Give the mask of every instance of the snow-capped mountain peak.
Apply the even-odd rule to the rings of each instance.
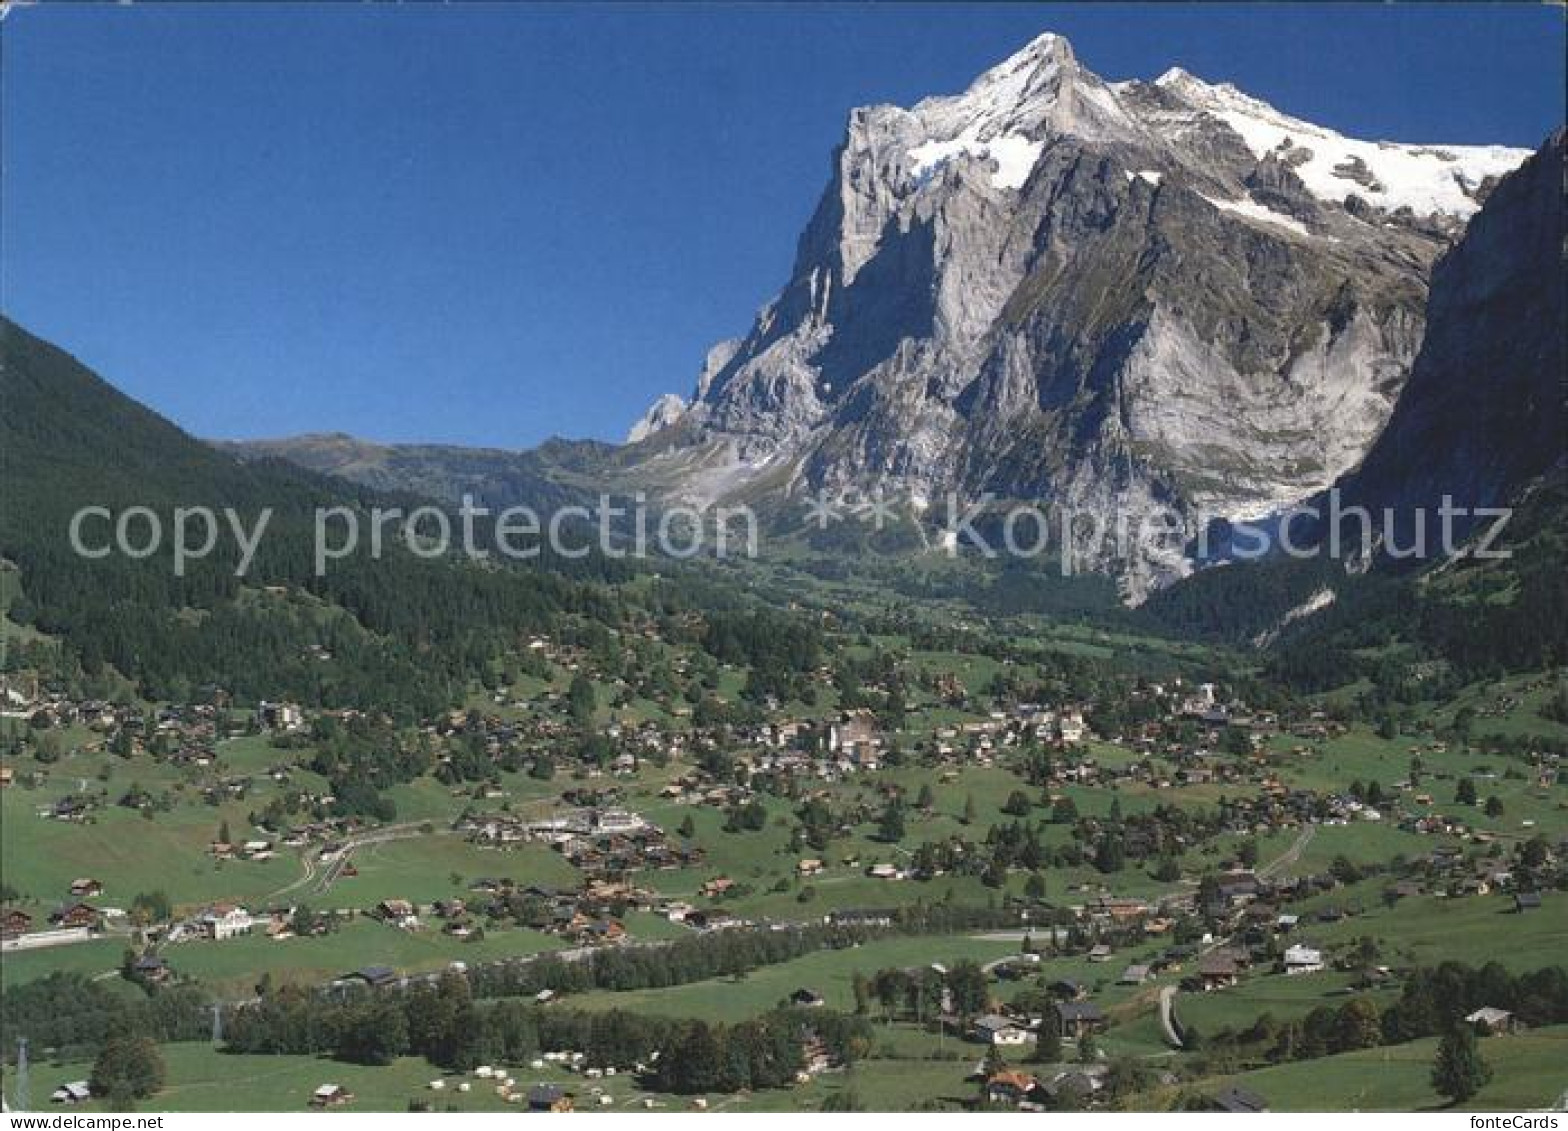
[[[923,497],[1042,499],[1109,519],[1174,504],[1196,524],[1204,513],[1244,517],[1270,512],[1322,489],[1359,462],[1387,420],[1421,339],[1428,272],[1496,177],[1527,156],[1507,147],[1440,147],[1360,141],[1285,114],[1229,85],[1210,84],[1176,67],[1154,81],[1105,82],[1082,65],[1062,38],[1046,34],[980,75],[961,93],[853,110],[826,189],[800,241],[790,277],[743,337],[711,351],[690,404],[652,413],[642,434],[679,419],[668,443],[649,447],[647,472],[689,501],[706,502],[762,490],[880,489]],[[1186,569],[1176,550],[1105,545],[1084,547],[1083,558],[1122,572],[1129,597]]]
[[[1284,113],[1228,83],[1209,84],[1177,66],[1157,78],[1154,85],[1230,128],[1259,160],[1271,156],[1290,168],[1312,195],[1322,201],[1340,205],[1351,195],[1388,212],[1407,207],[1418,216],[1437,214],[1466,219],[1479,208],[1484,184],[1517,168],[1531,151],[1503,146],[1464,146],[1407,144],[1355,139]]]
[[[911,175],[922,184],[956,155],[967,155],[989,160],[995,167],[990,181],[994,188],[1014,190],[1022,187],[1048,138],[1062,134],[1105,139],[1135,135],[1140,130],[1104,82],[1080,66],[1065,38],[1047,32],[1007,59],[984,72],[960,95],[926,98],[905,112],[907,131],[921,140],[905,149]]]

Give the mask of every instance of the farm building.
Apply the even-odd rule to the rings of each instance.
[[[310,1106],[321,1108],[340,1106],[352,1101],[354,1095],[341,1085],[329,1083],[318,1086],[311,1095]]]
[[[1287,948],[1283,956],[1284,972],[1288,975],[1294,975],[1321,972],[1324,968],[1324,961],[1321,951],[1312,947],[1299,944]]]
[[[1054,1009],[1059,1031],[1064,1037],[1079,1038],[1097,1031],[1104,1027],[1106,1018],[1096,1003],[1085,1001],[1059,1002]]]
[[[51,1102],[73,1105],[85,1102],[91,1098],[91,1090],[87,1080],[80,1080],[61,1084],[51,1094]]]
[[[1514,1032],[1518,1030],[1520,1026],[1514,1014],[1508,1010],[1487,1006],[1476,1010],[1465,1017],[1465,1021],[1479,1031],[1493,1035]]]
[[[992,1046],[1016,1046],[1026,1044],[1030,1038],[1030,1034],[1011,1019],[996,1014],[987,1014],[976,1018],[973,1024],[973,1034],[975,1039]]]

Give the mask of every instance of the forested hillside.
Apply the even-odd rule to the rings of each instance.
[[[545,559],[538,568],[484,569],[463,561],[424,561],[393,548],[378,561],[363,553],[335,562],[324,577],[313,575],[313,528],[315,508],[415,502],[313,474],[279,460],[243,462],[213,450],[120,393],[66,353],[7,321],[0,325],[0,481],[0,554],[20,567],[24,594],[11,607],[12,618],[64,639],[91,676],[109,665],[134,680],[147,698],[183,700],[194,686],[217,685],[243,698],[287,695],[311,703],[388,709],[401,717],[419,717],[452,703],[471,679],[525,635],[572,615],[608,625],[621,619],[619,600],[603,583],[628,576],[629,569],[596,556],[578,561]],[[92,561],[74,554],[67,535],[72,514],[90,504],[118,513],[130,505],[151,508],[168,527],[174,507],[233,507],[251,529],[264,507],[274,512],[245,578],[235,576],[241,553],[233,537],[220,537],[211,555],[187,563],[184,576],[177,576],[167,551],[138,561],[120,553]]]

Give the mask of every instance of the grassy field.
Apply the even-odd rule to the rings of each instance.
[[[1437,1043],[1435,1038],[1392,1047],[1363,1050],[1315,1060],[1267,1068],[1204,1085],[1206,1093],[1232,1082],[1262,1095],[1277,1111],[1433,1111],[1440,1110],[1517,1111],[1542,1110],[1557,1104],[1568,1086],[1568,1027],[1560,1026],[1482,1041],[1482,1053],[1495,1075],[1473,1100],[1452,1109],[1431,1087],[1430,1074]]]
[[[87,942],[34,950],[0,952],[0,982],[7,986],[44,977],[55,971],[93,976],[118,969],[128,940],[121,938],[105,938]]]
[[[1240,1030],[1249,1027],[1262,1015],[1268,1014],[1281,1022],[1300,1018],[1319,1005],[1336,1007],[1355,995],[1351,989],[1352,976],[1331,971],[1318,974],[1294,976],[1278,975],[1251,977],[1234,987],[1207,993],[1181,993],[1176,999],[1175,1012],[1182,1024],[1196,1028],[1202,1035],[1211,1036],[1223,1029]],[[1392,999],[1392,994],[1370,995],[1381,1005]]]
[[[406,898],[421,904],[466,895],[469,884],[479,877],[511,878],[524,886],[533,884],[572,888],[580,882],[581,876],[557,853],[543,845],[531,844],[503,851],[478,847],[453,834],[439,832],[429,835],[371,844],[354,852],[352,859],[358,875],[340,878],[318,902],[323,906],[367,908],[386,898]]]
[[[95,903],[104,907],[128,907],[136,893],[162,889],[177,905],[192,906],[218,899],[259,900],[298,877],[301,868],[296,860],[281,855],[271,861],[216,861],[206,852],[222,821],[228,820],[237,837],[246,829],[247,804],[182,806],[149,820],[132,810],[109,804],[86,823],[67,823],[37,816],[36,807],[53,802],[65,790],[12,788],[0,793],[0,852],[3,878],[45,911],[68,898],[68,886],[78,877],[94,877],[105,884],[105,892]]]
[[[262,973],[270,973],[276,981],[315,985],[366,965],[386,965],[405,973],[433,971],[459,960],[472,964],[559,948],[562,944],[556,937],[523,929],[495,931],[478,940],[459,941],[436,930],[407,931],[367,919],[358,919],[325,936],[277,941],[255,934],[218,942],[189,942],[166,948],[163,952],[180,975],[198,978],[219,992],[244,993]]]
[[[1017,943],[962,936],[938,936],[878,940],[844,950],[819,952],[788,962],[758,969],[738,979],[714,980],[660,989],[616,993],[603,991],[571,997],[573,1008],[598,1009],[618,1008],[643,1013],[737,1021],[770,1010],[796,989],[807,988],[824,995],[830,1008],[853,1011],[852,977],[857,969],[868,976],[884,967],[910,967],[936,962],[950,964],[959,958],[971,958],[982,963],[1017,952]]]
[[[446,1075],[420,1058],[402,1058],[383,1068],[348,1064],[322,1057],[225,1054],[202,1042],[161,1046],[167,1072],[167,1087],[142,1105],[144,1109],[177,1112],[257,1111],[284,1112],[307,1110],[312,1092],[321,1084],[334,1083],[345,1087],[357,1097],[341,1111],[406,1112],[411,1101],[432,1103],[436,1110],[466,1112],[523,1111],[496,1096],[494,1082],[467,1075]],[[640,1093],[632,1079],[621,1076],[590,1082],[548,1064],[539,1070],[524,1066],[512,1070],[519,1085],[525,1088],[534,1082],[557,1082],[579,1095],[582,1108],[599,1107],[587,1090],[595,1086],[610,1094],[618,1106],[628,1106]],[[61,1083],[89,1077],[91,1062],[34,1063],[31,1085],[33,1108],[48,1108],[47,1095]],[[106,1110],[93,1101],[76,1111]],[[444,1089],[434,1092],[428,1084],[443,1079]],[[466,1081],[471,1089],[464,1094],[458,1086]],[[13,1081],[5,1078],[8,1096]],[[660,1106],[673,1102],[666,1096]]]
[[[1330,945],[1368,934],[1380,942],[1385,963],[1431,965],[1448,958],[1478,965],[1495,960],[1515,972],[1562,964],[1568,952],[1568,894],[1547,892],[1542,909],[1521,915],[1513,912],[1511,900],[1503,894],[1452,899],[1426,898],[1406,899],[1389,908],[1367,896],[1364,913],[1333,924],[1313,924],[1310,937]],[[1336,892],[1307,903],[1331,901]]]

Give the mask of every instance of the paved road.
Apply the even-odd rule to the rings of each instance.
[[[1295,864],[1316,835],[1317,825],[1307,824],[1292,844],[1276,858],[1257,870],[1257,876],[1268,877]],[[1174,1002],[1179,987],[1175,984],[1160,987],[1158,1004],[1159,1020],[1166,1041],[1178,1050],[1184,1046],[1176,1030],[1174,1016]],[[1215,940],[1203,949],[1202,953],[1207,953],[1228,943],[1231,939],[1224,937]]]
[[[324,894],[340,876],[355,850],[369,845],[427,835],[422,830],[428,822],[418,821],[386,826],[346,839],[332,860],[323,865],[319,848],[307,848],[301,855],[302,875],[291,883],[267,895],[264,900],[269,901],[301,888],[309,888],[312,894]]]
[[[1184,1046],[1175,1028],[1173,1013],[1174,999],[1177,992],[1177,986],[1173,984],[1160,987],[1158,1003],[1160,1024],[1166,1040],[1172,1047],[1179,1049]]]
[[[1314,824],[1307,824],[1289,848],[1279,856],[1259,870],[1257,874],[1262,877],[1268,877],[1295,864],[1315,836],[1318,826]]]

